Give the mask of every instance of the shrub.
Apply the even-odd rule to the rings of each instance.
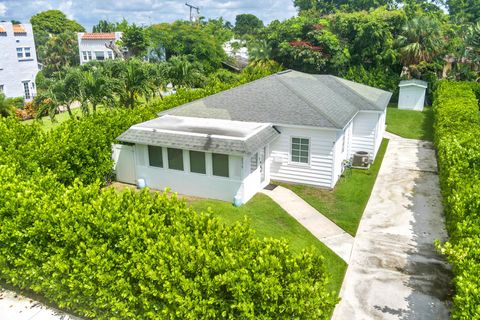
[[[476,319],[480,318],[480,249],[480,144],[478,138],[480,134],[478,106],[474,90],[478,90],[480,84],[441,81],[435,93],[435,98],[433,108],[435,116],[435,142],[438,152],[438,160],[440,180],[448,229],[450,238],[448,242],[442,245],[438,244],[441,252],[447,255],[449,262],[453,265],[455,292],[452,318],[457,319]]]
[[[12,168],[0,167],[0,277],[15,286],[27,288],[80,315],[97,319],[207,319],[228,318],[257,319],[328,319],[337,299],[325,289],[328,281],[322,258],[307,251],[294,256],[284,241],[269,239],[259,240],[245,222],[230,227],[221,223],[209,213],[196,213],[182,201],[165,194],[129,191],[118,193],[112,189],[100,189],[99,182],[86,186],[78,182],[68,187],[56,181],[54,176],[37,172],[28,180],[20,179]]]

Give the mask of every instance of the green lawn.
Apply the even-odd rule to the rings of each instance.
[[[390,104],[387,111],[386,123],[387,125],[387,131],[398,135],[405,138],[433,141],[433,112],[431,107],[425,107],[422,112],[410,110],[399,110],[395,104]]]
[[[53,128],[70,119],[68,112],[61,112],[63,113],[56,114],[54,122],[52,122],[49,116],[45,116],[38,120],[36,119],[32,119],[23,121],[24,124],[30,124],[35,121],[40,121],[43,130],[47,131]],[[83,116],[80,108],[74,108],[76,109],[72,109],[72,112],[75,117],[79,116]]]
[[[369,198],[388,144],[388,140],[384,138],[375,160],[368,170],[352,169],[351,174],[347,172],[337,183],[333,190],[324,189],[302,185],[294,185],[282,183],[277,183],[290,189],[323,214],[351,235],[355,236],[360,220]]]
[[[325,263],[327,269],[332,276],[330,286],[333,291],[339,292],[347,266],[345,262],[333,252],[319,241],[307,230],[272,200],[268,196],[261,194],[257,194],[247,203],[239,207],[235,207],[231,204],[223,201],[203,199],[199,200],[187,200],[190,205],[198,211],[206,211],[209,207],[212,208],[214,215],[218,217],[227,224],[232,224],[238,221],[241,221],[247,217],[252,228],[256,230],[256,234],[261,238],[268,237],[279,238],[283,238],[287,240],[292,251],[299,252],[305,248],[311,248],[320,254],[325,257]]]

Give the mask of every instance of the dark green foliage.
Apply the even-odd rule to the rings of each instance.
[[[208,72],[214,71],[220,67],[222,61],[226,60],[226,56],[222,48],[223,42],[222,37],[217,38],[215,34],[211,33],[213,25],[207,26],[180,21],[177,21],[171,24],[165,23],[153,25],[148,28],[148,32],[152,47],[164,47],[167,61],[174,56],[189,56],[193,60],[203,65],[204,69]]]
[[[259,18],[252,14],[238,14],[236,18],[234,30],[235,34],[240,36],[251,35],[258,33],[264,26],[263,22]]]
[[[391,68],[379,67],[373,67],[369,69],[366,69],[362,66],[353,66],[348,69],[345,73],[341,73],[340,76],[346,79],[381,89],[392,92],[393,94],[391,101],[398,101],[398,86],[400,79],[399,73],[392,72]]]
[[[479,90],[480,85],[475,83],[459,82],[441,82],[436,90],[434,103],[435,125],[435,142],[438,152],[438,160],[440,180],[448,229],[450,238],[446,244],[439,244],[440,251],[446,255],[453,267],[455,289],[453,319],[476,319],[480,318],[480,253],[480,144],[478,140],[480,133],[479,105],[474,92]]]
[[[312,11],[319,12],[325,14],[332,13],[338,11],[344,11],[348,12],[366,10],[383,6],[387,6],[392,7],[397,3],[392,0],[293,0],[294,4],[300,12],[305,11]]]
[[[85,31],[84,27],[77,23],[76,21],[67,19],[66,15],[61,10],[50,10],[41,12],[31,17],[30,21],[33,29],[39,60],[43,62],[43,58],[48,57],[48,53],[43,53],[48,49],[44,48],[51,37],[55,37],[63,33],[72,34]],[[74,36],[75,44],[76,47],[76,36]],[[78,51],[78,49],[73,48],[71,49]]]
[[[123,34],[122,39],[123,45],[127,47],[129,52],[129,56],[141,58],[145,55],[149,44],[145,31],[142,27],[133,24],[127,28]]]
[[[110,22],[106,20],[100,20],[96,26],[95,24],[92,28],[92,32],[97,33],[106,33],[113,32],[117,31],[117,24]]]
[[[446,4],[449,10],[450,14],[454,20],[460,23],[469,23],[473,24],[480,21],[480,0],[446,0]]]

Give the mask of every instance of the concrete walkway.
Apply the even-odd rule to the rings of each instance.
[[[327,218],[289,189],[279,186],[272,190],[262,190],[261,192],[273,199],[277,203],[294,218],[314,235],[317,239],[323,243],[348,263],[353,245],[353,237]]]
[[[80,318],[74,317],[54,308],[49,307],[41,303],[17,294],[11,291],[1,288],[0,289],[0,319],[9,320],[81,320]]]
[[[451,289],[451,273],[449,267],[435,249],[433,243],[437,239],[443,241],[447,238],[441,204],[435,154],[432,144],[428,142],[401,138],[388,133],[390,142],[373,190],[357,232],[350,261],[340,294],[342,300],[337,306],[332,319],[336,320],[365,319],[448,319]]]

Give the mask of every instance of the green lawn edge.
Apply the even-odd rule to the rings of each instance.
[[[247,203],[239,207],[235,207],[230,203],[217,200],[204,199],[186,200],[191,207],[198,212],[206,212],[211,208],[213,215],[217,217],[223,222],[228,225],[247,219],[251,227],[256,231],[256,235],[260,238],[269,238],[284,239],[289,243],[289,247],[294,253],[298,253],[305,249],[310,249],[324,257],[325,266],[327,271],[330,275],[329,289],[338,295],[347,269],[347,264],[338,256],[315,237],[276,203],[266,195],[261,194],[257,194]]]
[[[388,145],[389,140],[384,138],[382,141],[375,160],[368,170],[356,169],[352,169],[351,173],[343,174],[333,190],[323,189],[310,186],[300,185],[295,185],[277,182],[278,184],[290,189],[313,207],[351,235],[355,236],[359,224],[365,208],[369,199]]]
[[[433,111],[431,107],[426,106],[423,111],[403,110],[398,109],[396,105],[390,104],[387,109],[386,120],[387,125],[386,130],[391,133],[395,134],[404,138],[431,141],[433,141]]]

